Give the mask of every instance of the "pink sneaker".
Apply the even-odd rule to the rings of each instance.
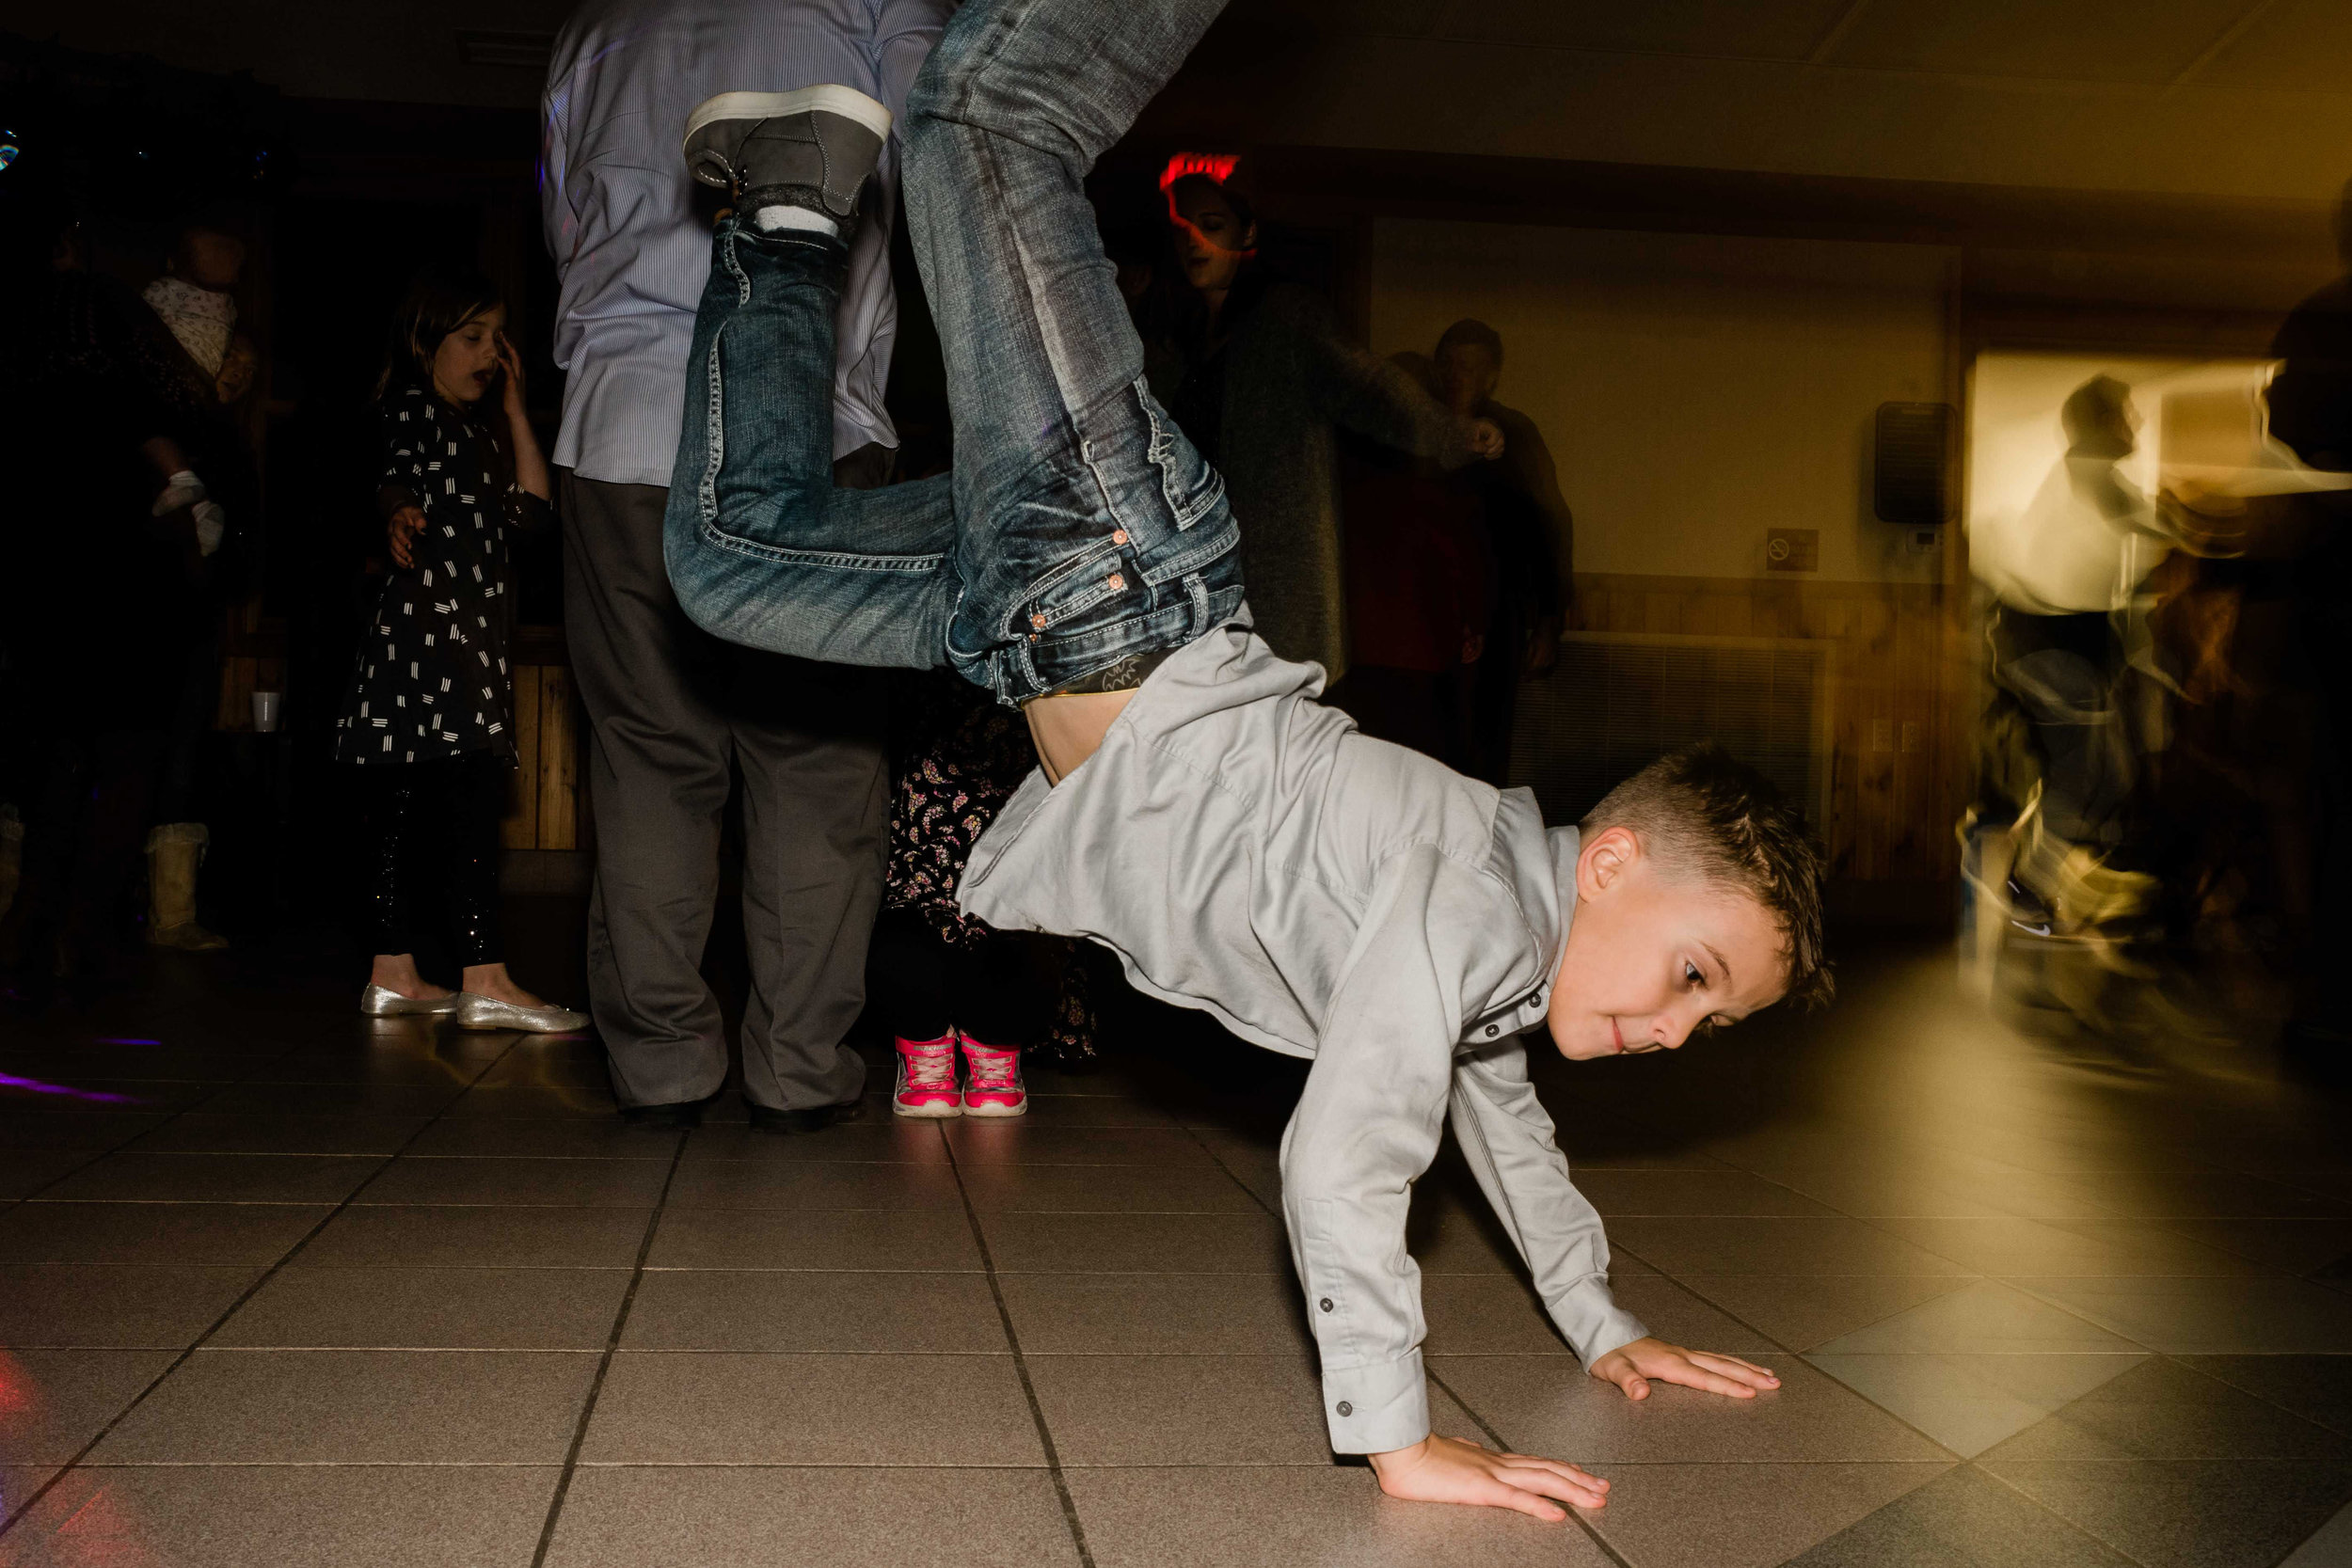
[[[956,1080],[955,1063],[957,1037],[952,1030],[946,1036],[931,1041],[912,1041],[901,1037],[894,1039],[898,1060],[897,1085],[891,1104],[897,1117],[926,1118],[954,1117],[962,1114]]]
[[[968,1080],[962,1098],[963,1114],[978,1117],[1010,1117],[1025,1115],[1027,1108],[1027,1096],[1019,1067],[1019,1050],[1001,1050],[981,1045],[966,1036],[960,1037],[968,1068]]]

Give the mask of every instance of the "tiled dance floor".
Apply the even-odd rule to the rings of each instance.
[[[0,1036],[0,1564],[155,1568],[1053,1565],[1547,1564],[2236,1568],[2352,1563],[2352,1142],[2343,1103],[2279,1080],[2262,1051],[2174,1041],[2154,1050],[2026,1038],[1962,1001],[1947,957],[1906,951],[1850,959],[1842,1003],[1822,1019],[1762,1022],[1672,1057],[1544,1069],[1565,1148],[1612,1227],[1620,1292],[1661,1335],[1772,1364],[1784,1387],[1745,1406],[1668,1389],[1640,1407],[1585,1378],[1543,1321],[1461,1175],[1443,1162],[1419,1194],[1411,1243],[1423,1267],[1439,1428],[1587,1464],[1616,1482],[1609,1509],[1565,1525],[1384,1501],[1364,1468],[1330,1460],[1276,1213],[1275,1138],[1297,1077],[1288,1065],[1204,1046],[1129,1057],[1096,1078],[1040,1083],[1034,1116],[1013,1124],[866,1125],[779,1139],[723,1118],[690,1135],[624,1130],[592,1042],[461,1036],[344,1016],[342,994],[177,990]]]

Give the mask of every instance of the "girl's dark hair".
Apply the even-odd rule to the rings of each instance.
[[[377,399],[411,387],[433,389],[432,362],[443,340],[469,321],[503,304],[502,293],[487,277],[470,268],[433,265],[418,272],[390,321],[383,369],[376,387]]]

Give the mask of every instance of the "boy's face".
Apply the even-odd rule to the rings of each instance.
[[[1588,837],[1581,847],[1576,877],[1579,902],[1549,1007],[1548,1027],[1561,1053],[1573,1061],[1679,1047],[1698,1027],[1733,1022],[1780,999],[1788,983],[1781,934],[1763,906],[1745,895],[1677,876],[1645,853],[1636,834],[1620,826]]]

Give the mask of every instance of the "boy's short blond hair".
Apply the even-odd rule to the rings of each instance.
[[[1630,830],[1667,873],[1688,875],[1751,896],[1770,913],[1781,930],[1788,978],[1785,1000],[1803,1009],[1825,1005],[1835,990],[1824,946],[1821,892],[1823,860],[1802,817],[1767,778],[1710,742],[1668,753],[1620,783],[1587,814],[1581,826],[1587,836],[1617,826]]]

